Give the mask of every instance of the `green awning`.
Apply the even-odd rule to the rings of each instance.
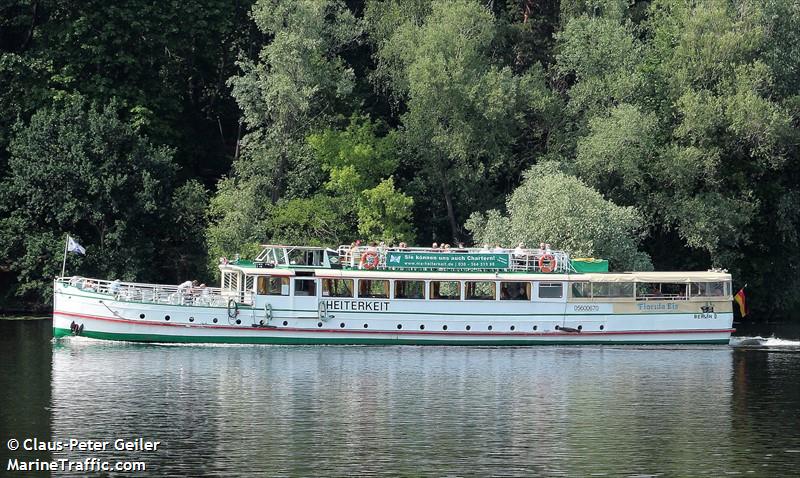
[[[580,273],[603,272],[608,272],[609,270],[607,260],[590,258],[579,258],[570,260],[575,271]]]

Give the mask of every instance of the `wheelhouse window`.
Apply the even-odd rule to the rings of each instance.
[[[500,282],[500,300],[529,300],[531,297],[531,282]]]
[[[591,284],[592,297],[597,298],[633,298],[633,290],[634,292],[633,282],[596,282]]]
[[[394,299],[424,299],[424,281],[406,280],[396,280],[394,284]]]
[[[316,281],[313,279],[295,279],[294,282],[295,296],[316,296]]]
[[[460,281],[430,281],[430,298],[437,300],[458,300],[461,298]]]
[[[562,283],[539,283],[538,296],[540,298],[561,298],[563,295],[563,288]]]
[[[724,282],[700,282],[691,284],[691,297],[718,297],[730,295],[726,293],[726,288],[727,284]]]
[[[361,279],[359,282],[359,297],[370,298],[388,298],[389,294],[389,280],[369,280]]]
[[[322,296],[327,297],[343,297],[352,298],[354,288],[352,279],[322,279]]]
[[[272,295],[285,296],[289,295],[289,277],[258,276],[257,281],[257,295]]]
[[[682,300],[687,298],[687,284],[681,283],[656,283],[651,282],[647,283],[636,283],[636,296],[638,300]]]
[[[496,284],[492,281],[467,281],[465,284],[465,298],[468,300],[494,300],[496,295]]]
[[[571,285],[571,298],[591,298],[591,290],[589,282],[573,282]]]

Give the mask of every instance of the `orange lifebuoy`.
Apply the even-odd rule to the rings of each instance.
[[[557,262],[554,256],[550,254],[544,254],[539,258],[538,263],[539,268],[541,272],[545,273],[549,273],[553,272],[556,268]]]
[[[376,268],[379,262],[378,252],[367,252],[361,256],[360,263],[361,268],[370,270]]]

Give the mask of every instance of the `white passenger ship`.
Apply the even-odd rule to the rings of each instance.
[[[607,273],[607,261],[568,258],[568,254],[545,247],[534,249],[476,249],[440,250],[429,248],[340,247],[336,250],[326,248],[266,245],[254,261],[239,260],[221,263],[221,288],[187,287],[63,277],[54,281],[54,336],[78,335],[100,339],[147,342],[284,344],[400,344],[471,345],[728,343],[732,330],[731,276],[726,271]]]

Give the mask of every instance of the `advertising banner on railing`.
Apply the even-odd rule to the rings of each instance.
[[[422,252],[403,252],[389,251],[386,256],[386,267],[390,268],[407,269],[437,268],[444,269],[507,269],[510,265],[510,254],[504,253],[444,253]]]

